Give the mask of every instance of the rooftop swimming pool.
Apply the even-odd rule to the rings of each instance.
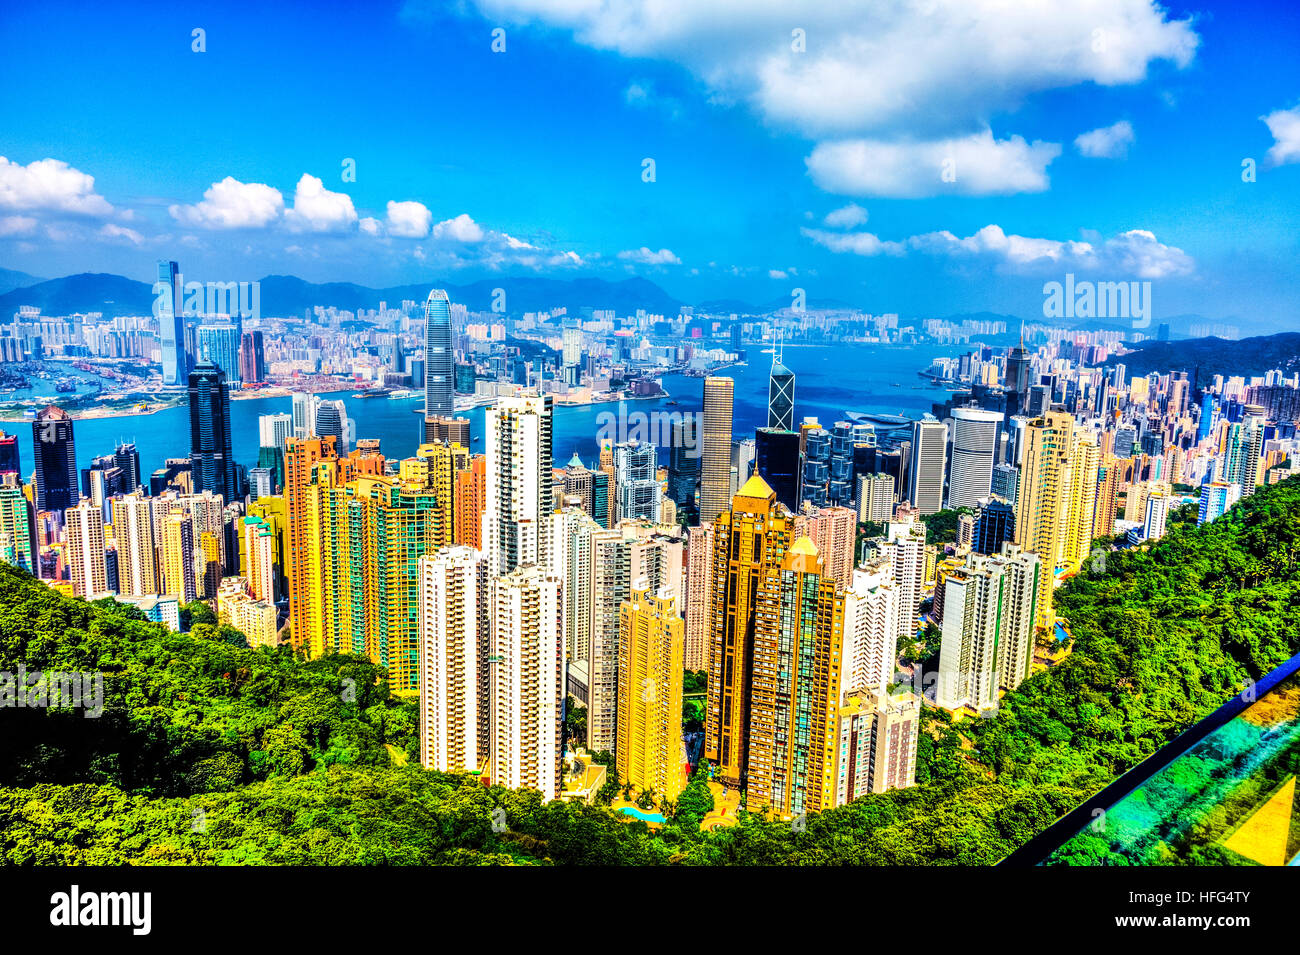
[[[645,812],[633,806],[620,807],[618,811],[635,817],[645,822],[664,823],[665,819],[663,815],[657,812],[651,813]]]

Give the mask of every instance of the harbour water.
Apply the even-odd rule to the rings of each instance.
[[[796,374],[795,421],[814,416],[824,425],[843,419],[845,411],[873,412],[917,418],[948,393],[916,375],[937,356],[958,354],[960,347],[859,345],[786,347],[782,360]],[[78,468],[87,467],[93,457],[111,453],[118,442],[136,443],[145,475],[162,466],[166,458],[188,456],[190,443],[188,409],[182,406],[151,414],[77,420],[74,427]],[[379,438],[382,454],[396,458],[412,455],[420,439],[422,392],[403,400],[353,398],[351,391],[328,396],[345,402],[349,416],[355,420],[357,438]],[[560,467],[576,452],[589,467],[598,456],[598,430],[619,412],[620,404],[604,404],[556,407],[553,436],[553,458]],[[735,380],[733,431],[738,438],[766,424],[767,390],[771,356],[750,345],[747,364],[719,372]],[[232,438],[236,460],[249,469],[257,465],[259,415],[291,411],[291,399],[283,396],[232,401]],[[668,396],[622,403],[625,413],[695,413],[701,409],[702,379],[670,374],[661,380]],[[29,422],[4,422],[0,428],[18,435],[24,476],[33,471],[32,427]],[[485,408],[462,413],[470,417],[474,451],[482,451]]]

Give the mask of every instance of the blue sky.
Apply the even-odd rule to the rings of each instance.
[[[1041,308],[1043,283],[1071,273],[1099,280],[1150,280],[1156,319],[1192,311],[1259,331],[1300,327],[1300,13],[1289,2],[1155,6],[1144,0],[1080,0],[1006,8],[995,0],[661,1],[649,5],[581,0],[470,0],[460,3],[113,5],[48,3],[0,11],[0,265],[44,276],[103,270],[148,279],[157,257],[177,258],[191,277],[237,281],[275,272],[376,285],[525,274],[649,278],[686,301],[733,297],[759,303],[806,294],[911,316],[985,310],[1031,316]],[[344,181],[343,160],[355,159],[356,181]],[[491,50],[495,28],[504,30],[505,52]],[[193,52],[193,29],[203,29],[205,52]],[[1254,182],[1242,181],[1245,159],[1255,160]],[[643,181],[644,159],[654,159],[654,182]]]

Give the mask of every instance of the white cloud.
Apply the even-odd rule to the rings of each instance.
[[[376,236],[380,234],[382,230],[382,224],[376,219],[372,217],[364,217],[359,220],[359,231],[365,235]]]
[[[916,235],[898,241],[886,241],[871,233],[842,233],[803,228],[801,232],[808,238],[831,251],[865,256],[902,255],[912,252],[958,259],[986,259],[1014,270],[1027,271],[1045,267],[1100,271],[1151,279],[1192,273],[1194,261],[1180,249],[1160,243],[1152,232],[1141,230],[1130,230],[1096,244],[1083,241],[1047,239],[1008,234],[996,224],[991,224],[964,238],[946,230]]]
[[[681,259],[668,248],[662,248],[656,252],[644,246],[638,249],[619,251],[616,256],[621,260],[646,265],[681,265]]]
[[[1127,155],[1128,147],[1136,141],[1134,131],[1130,121],[1122,120],[1109,126],[1100,128],[1081,134],[1074,140],[1074,144],[1081,155],[1091,158],[1122,158]]]
[[[34,217],[16,216],[0,217],[0,237],[6,237],[30,233],[35,229],[37,221]]]
[[[407,238],[423,238],[429,235],[432,222],[432,213],[425,205],[416,201],[388,201],[387,206],[387,223],[389,235]]]
[[[309,174],[304,174],[296,185],[293,206],[285,211],[285,223],[292,231],[325,233],[346,231],[358,222],[358,216],[351,199],[347,194],[325,190],[322,180]]]
[[[579,0],[475,0],[478,8],[495,23],[536,23],[571,31],[579,43],[634,58],[654,58],[679,62],[704,83],[716,101],[744,100],[771,122],[819,137],[912,130],[921,122],[932,127],[916,135],[964,133],[985,124],[994,112],[1014,109],[1031,93],[1088,83],[1109,86],[1140,82],[1153,62],[1164,60],[1183,68],[1192,60],[1199,42],[1190,20],[1172,21],[1154,0],[1058,0],[1050,4],[1009,4],[1002,0],[849,0],[813,5],[795,0],[711,0],[627,0],[619,3]],[[805,31],[804,52],[793,51],[793,28]]]
[[[454,218],[442,221],[432,227],[432,234],[435,239],[448,239],[464,243],[478,243],[483,241],[486,235],[486,231],[467,214],[463,213]]]
[[[280,192],[271,186],[258,183],[244,183],[229,176],[215,183],[205,191],[203,200],[193,205],[171,205],[168,210],[172,217],[183,224],[208,229],[261,228],[276,220],[284,210],[284,201]]]
[[[0,156],[0,210],[20,212],[27,211],[45,211],[76,215],[107,216],[114,212],[112,205],[94,191],[94,177],[75,169],[63,161],[50,158],[34,161],[24,166]]]
[[[1266,163],[1271,166],[1279,166],[1300,161],[1300,105],[1289,110],[1278,110],[1261,117],[1276,141],[1266,154]]]
[[[913,198],[946,194],[981,196],[1045,191],[1049,185],[1046,168],[1060,153],[1060,145],[1038,141],[1027,143],[1020,135],[996,141],[990,129],[961,138],[924,142],[896,142],[860,139],[818,144],[806,161],[810,175],[819,187],[829,192],[854,195],[899,198]]]
[[[864,224],[868,221],[868,214],[866,210],[855,203],[851,203],[827,214],[823,221],[827,227],[844,229],[855,228]]]
[[[776,280],[785,279],[789,277],[787,272],[779,269],[770,269],[768,272],[768,278]]]
[[[100,228],[99,235],[105,238],[120,238],[128,241],[135,245],[142,244],[143,238],[140,233],[135,230],[112,223],[107,223]]]

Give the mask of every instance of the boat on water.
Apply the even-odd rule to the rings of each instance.
[[[389,400],[404,400],[416,397],[416,393],[414,391],[406,390],[397,390],[391,392],[388,396]]]
[[[386,388],[372,388],[353,394],[352,397],[358,399],[364,399],[385,397],[390,394],[390,390]]]

